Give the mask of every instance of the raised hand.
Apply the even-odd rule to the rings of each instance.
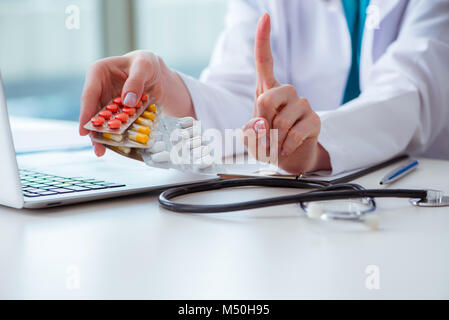
[[[275,80],[273,58],[270,45],[270,35],[271,29],[270,17],[267,13],[259,19],[255,40],[255,61],[257,73],[257,83],[254,115],[244,128],[245,137],[257,137],[256,143],[248,143],[248,139],[244,140],[250,154],[262,161],[261,154],[277,154],[277,163],[279,167],[291,173],[297,174],[312,171],[330,169],[330,161],[328,153],[318,142],[321,124],[319,116],[313,111],[307,99],[298,96],[296,89],[291,85],[284,85]],[[273,142],[270,138],[270,133],[273,129],[278,131],[278,140]],[[270,146],[277,146],[276,150],[270,150]]]

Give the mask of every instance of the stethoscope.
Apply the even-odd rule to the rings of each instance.
[[[325,220],[340,220],[364,223],[373,229],[377,228],[378,223],[377,216],[371,215],[376,209],[375,198],[409,198],[412,205],[422,207],[436,207],[449,206],[449,197],[443,195],[442,191],[430,190],[400,189],[366,189],[358,184],[349,182],[353,180],[405,159],[407,155],[403,155],[377,165],[357,172],[345,177],[325,182],[303,179],[300,175],[294,179],[290,178],[268,177],[246,178],[217,180],[172,188],[160,193],[159,202],[162,207],[171,211],[182,213],[197,213],[202,214],[227,212],[260,208],[265,207],[296,203],[300,205],[309,218]],[[199,192],[218,190],[229,188],[244,187],[247,186],[255,186],[306,189],[314,190],[297,194],[233,203],[204,205],[173,202],[174,198]],[[343,200],[354,199],[358,201],[357,205],[344,210],[324,210],[322,206],[315,205],[326,201]]]

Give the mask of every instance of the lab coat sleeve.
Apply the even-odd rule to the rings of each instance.
[[[255,1],[234,0],[229,2],[229,7],[225,22],[226,26],[224,31],[219,38],[214,50],[209,66],[204,70],[199,80],[180,74],[189,90],[197,117],[205,128],[214,128],[220,130],[240,128],[251,118],[253,112],[256,81],[256,74],[253,55],[253,46],[257,22],[260,15],[259,8]]]
[[[415,154],[422,152],[432,143],[448,122],[449,116],[449,0],[416,0],[409,3],[398,38],[391,44],[386,52],[372,67],[365,87],[360,97],[335,110],[320,113],[322,124],[319,142],[329,152],[333,173],[338,173],[374,164],[404,152]]]

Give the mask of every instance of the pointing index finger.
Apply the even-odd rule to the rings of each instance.
[[[259,82],[261,82],[265,89],[269,89],[275,86],[277,82],[275,79],[273,69],[273,60],[270,43],[271,23],[269,14],[265,13],[259,20],[256,33],[255,42],[255,59],[257,74]]]

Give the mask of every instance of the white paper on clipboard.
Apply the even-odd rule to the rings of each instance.
[[[225,176],[230,177],[268,177],[291,178],[296,178],[298,175],[293,175],[273,165],[268,165],[264,163],[252,161],[248,161],[248,155],[238,155],[232,157],[232,162],[230,158],[226,158],[222,159],[224,160],[226,171],[218,174],[223,177]],[[301,175],[301,178],[314,181],[332,180],[341,178],[356,172],[361,169],[356,169],[358,170],[348,171],[334,175],[329,171],[321,171],[313,173],[309,173]],[[227,159],[228,159],[228,163],[226,163]],[[244,157],[240,159],[239,157]]]

